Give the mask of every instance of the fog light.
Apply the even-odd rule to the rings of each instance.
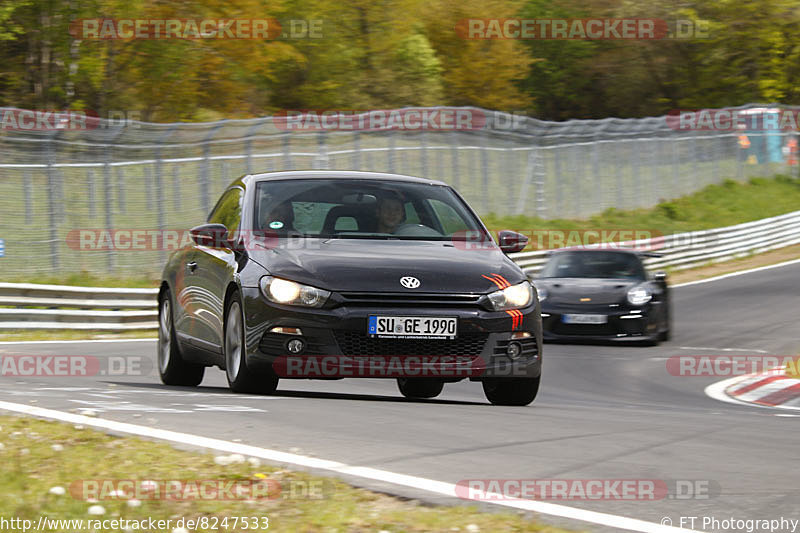
[[[305,348],[305,344],[303,340],[299,339],[293,339],[287,342],[287,347],[288,351],[293,354],[298,354],[302,352]]]
[[[272,333],[284,334],[293,335],[303,335],[303,334],[300,328],[281,326],[275,326],[277,327],[272,327],[269,331]]]
[[[521,355],[522,349],[521,345],[516,342],[511,342],[507,348],[507,355],[512,359],[516,359]]]

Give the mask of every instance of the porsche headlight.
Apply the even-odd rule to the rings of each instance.
[[[627,299],[630,304],[636,306],[640,306],[645,304],[652,299],[652,295],[648,289],[642,286],[638,286],[630,289],[627,294]]]
[[[533,298],[533,286],[527,281],[523,282],[489,294],[488,297],[495,311],[516,309],[525,307],[530,304]]]
[[[261,278],[260,285],[261,291],[267,299],[273,302],[288,305],[294,305],[308,307],[321,307],[327,300],[330,295],[329,291],[283,279],[270,276],[265,276]]]

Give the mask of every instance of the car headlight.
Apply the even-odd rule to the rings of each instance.
[[[528,306],[533,298],[533,286],[527,281],[493,292],[488,295],[489,300],[496,311],[516,309]]]
[[[295,305],[307,307],[321,307],[327,300],[330,295],[329,291],[283,279],[270,276],[265,276],[261,278],[260,285],[261,290],[265,297],[269,300],[276,303],[288,305]]]
[[[627,294],[627,299],[630,304],[636,306],[640,306],[645,304],[652,299],[652,295],[648,289],[642,286],[638,286],[630,289]]]

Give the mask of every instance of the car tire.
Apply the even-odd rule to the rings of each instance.
[[[538,393],[541,375],[535,378],[501,378],[487,379],[483,381],[483,389],[486,397],[492,405],[515,406],[525,406],[533,402]]]
[[[247,366],[243,318],[241,298],[238,292],[234,292],[228,302],[225,315],[223,348],[225,359],[225,370],[230,389],[235,392],[269,394],[274,393],[278,385],[279,377],[272,371],[266,371],[256,372]]]
[[[167,289],[162,292],[159,302],[158,323],[158,341],[157,364],[161,380],[165,385],[197,386],[202,382],[205,370],[203,365],[188,362],[183,359],[174,329],[174,323],[172,310],[173,306],[170,291]]]
[[[433,398],[439,395],[443,391],[444,382],[437,379],[415,378],[397,378],[398,389],[404,397],[414,399],[426,399]]]
[[[671,327],[672,323],[669,308],[667,308],[666,315],[664,321],[664,329],[659,333],[658,340],[661,342],[665,342],[671,340]]]

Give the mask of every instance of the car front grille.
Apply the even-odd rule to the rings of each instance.
[[[389,304],[393,306],[416,306],[423,305],[446,306],[476,306],[482,295],[476,294],[447,294],[425,293],[375,293],[353,292],[342,292],[340,294],[346,305],[364,305]]]
[[[453,339],[387,339],[373,338],[361,332],[336,330],[334,334],[342,354],[346,356],[445,356],[476,357],[480,355],[488,338],[488,334],[465,334]]]

